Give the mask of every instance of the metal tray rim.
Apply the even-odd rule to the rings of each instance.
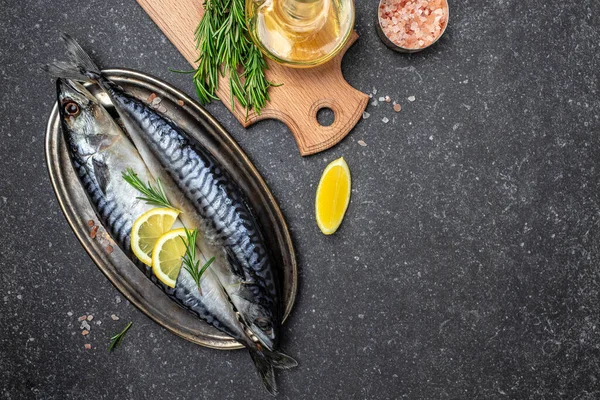
[[[71,212],[68,207],[70,200],[65,190],[60,187],[60,179],[57,168],[52,157],[54,144],[51,139],[54,130],[60,129],[58,122],[58,105],[55,101],[48,121],[45,134],[45,159],[50,180],[58,202],[63,213],[71,229],[92,260],[107,278],[127,299],[147,316],[166,329],[187,340],[205,347],[221,350],[243,349],[243,346],[233,339],[225,339],[221,336],[215,336],[205,340],[180,329],[176,326],[166,323],[153,314],[142,302],[135,299],[126,284],[118,279],[100,265],[104,262],[94,246],[89,245],[82,232],[76,228],[75,214]],[[272,210],[282,229],[283,239],[290,254],[292,278],[289,290],[290,294],[283,313],[283,322],[285,322],[293,307],[297,293],[298,281],[297,262],[294,248],[289,229],[279,206],[261,175],[242,149],[216,119],[194,100],[185,93],[156,78],[134,70],[119,68],[110,68],[101,71],[108,76],[118,76],[128,78],[135,78],[147,82],[184,101],[186,105],[202,116],[218,133],[237,154],[254,177],[271,204]]]

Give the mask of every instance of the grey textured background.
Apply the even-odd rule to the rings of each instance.
[[[600,4],[597,0],[536,2],[512,0],[489,2],[452,0],[450,24],[445,37],[431,50],[412,56],[391,53],[378,39],[373,24],[377,2],[360,0],[357,5],[357,30],[362,37],[343,59],[346,80],[362,91],[391,96],[404,106],[396,115],[389,105],[369,106],[370,119],[363,120],[339,146],[315,156],[301,159],[290,132],[280,123],[267,120],[244,131],[221,103],[207,107],[243,146],[274,191],[293,232],[300,268],[300,289],[295,309],[284,331],[284,349],[300,361],[300,367],[278,375],[282,398],[393,399],[600,398],[600,236],[599,151]],[[124,300],[90,260],[67,225],[57,203],[46,172],[43,149],[44,127],[55,97],[53,81],[38,71],[38,65],[64,56],[57,34],[66,30],[91,50],[102,66],[134,68],[166,80],[192,94],[189,77],[169,73],[168,68],[187,68],[185,61],[135,2],[2,1],[0,8],[0,136],[0,257],[2,294],[0,300],[0,398],[173,398],[266,398],[245,351],[223,352],[197,347],[165,331]],[[313,197],[320,173],[329,161],[344,155],[353,173],[353,199],[341,229],[332,237],[323,237],[314,222]],[[107,339],[131,319],[135,324],[117,353],[107,354]],[[77,316],[94,314],[90,336],[81,336]]]

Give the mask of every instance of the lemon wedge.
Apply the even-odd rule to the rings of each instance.
[[[186,245],[182,239],[187,240],[185,228],[179,228],[168,232],[163,235],[157,240],[152,253],[152,268],[155,275],[161,282],[170,287],[174,288],[183,263],[182,258],[186,252]]]
[[[325,169],[322,175],[317,189],[315,206],[316,218],[317,223],[321,231],[326,235],[330,235],[336,232],[342,222],[350,200],[351,192],[351,177],[349,168],[343,157],[331,162]]]
[[[171,229],[179,214],[178,210],[167,208],[155,208],[148,211],[136,219],[132,227],[131,234],[131,247],[133,252],[140,261],[149,266],[153,265],[151,257],[153,249],[158,239],[164,234]]]

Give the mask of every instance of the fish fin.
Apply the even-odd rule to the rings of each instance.
[[[108,170],[106,164],[93,158],[92,159],[92,163],[95,177],[101,191],[105,194],[107,186],[109,181],[109,177]]]
[[[76,41],[69,35],[65,33],[61,33],[61,38],[64,42],[67,49],[67,53],[73,63],[82,69],[88,74],[95,75],[99,76],[101,73],[99,67],[93,62],[91,58]]]
[[[261,352],[255,350],[249,349],[251,357],[255,365],[257,371],[265,387],[270,394],[274,396],[277,394],[277,390],[273,365],[267,357]]]
[[[270,351],[265,349],[263,351],[268,358],[273,367],[279,369],[290,369],[298,366],[298,362],[291,357],[281,352],[275,351]]]
[[[234,255],[233,255],[231,250],[228,248],[226,248],[225,253],[226,253],[226,257],[231,270],[234,274],[242,278],[244,281],[246,277],[242,267],[239,264],[236,260]]]
[[[61,38],[65,43],[67,49],[67,53],[71,61],[69,62],[62,61],[42,66],[43,70],[52,76],[58,78],[65,78],[80,81],[84,81],[97,80],[101,75],[100,71],[97,65],[92,61],[90,57],[72,37],[65,33],[61,33]]]
[[[89,79],[85,74],[79,67],[74,64],[70,62],[56,62],[52,64],[43,65],[41,69],[53,77],[58,78],[62,78],[69,79],[77,81],[88,81]]]
[[[257,285],[256,284],[248,282],[240,282],[240,285],[238,289],[233,295],[245,300],[252,302],[255,298],[251,291],[250,292],[249,286],[253,285]]]

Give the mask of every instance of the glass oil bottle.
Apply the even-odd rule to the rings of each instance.
[[[319,65],[329,60],[342,50],[352,31],[355,17],[354,0],[246,0],[246,14],[250,34],[253,40],[266,55],[279,63],[294,67],[309,67]]]

